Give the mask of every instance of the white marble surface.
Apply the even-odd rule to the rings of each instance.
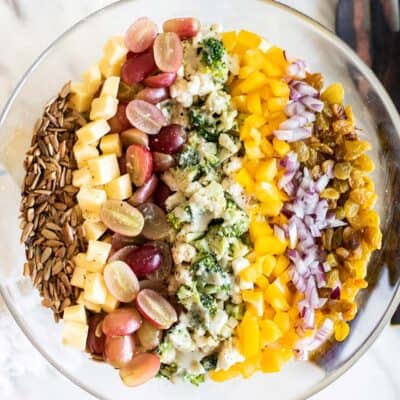
[[[0,0],[0,109],[3,107],[13,88],[22,74],[39,54],[56,37],[72,24],[96,9],[113,2],[111,0]],[[387,327],[377,341],[354,367],[336,382],[313,398],[313,400],[330,400],[334,398],[361,400],[369,399],[396,400],[400,399],[400,377],[397,370],[400,364],[400,329]],[[42,371],[39,377],[28,374],[9,380],[14,387],[8,394],[0,392],[0,399],[5,400],[35,399],[47,400],[55,397],[59,400],[69,399],[88,400],[93,399],[63,377],[38,356],[7,313],[0,300],[0,354],[4,345],[5,329],[14,339],[15,343],[24,350],[25,358],[29,364],[35,362],[35,369]],[[335,0],[284,0],[282,2],[290,5],[311,16],[333,30]]]

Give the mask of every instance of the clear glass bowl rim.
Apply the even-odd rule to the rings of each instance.
[[[257,0],[280,9],[296,17],[312,27],[325,39],[341,50],[348,58],[352,60],[368,80],[377,92],[388,113],[396,128],[396,131],[400,138],[400,117],[391,99],[385,89],[372,71],[346,43],[336,36],[333,32],[312,18],[289,6],[278,2],[274,0]],[[372,333],[358,348],[354,355],[349,359],[340,367],[326,375],[324,379],[306,393],[304,399],[308,398],[322,390],[341,376],[358,361],[375,341],[391,318],[400,302],[400,284],[394,294],[387,308]],[[55,39],[38,57],[24,74],[13,91],[10,97],[6,103],[0,115],[0,127],[2,126],[14,101],[24,84],[30,75],[41,62],[45,60],[49,52],[65,37],[86,21],[110,9],[115,8],[122,3],[134,2],[136,0],[119,0],[97,10],[89,14],[74,24]],[[10,302],[4,289],[0,285],[0,294],[17,324],[31,343],[48,362],[58,371],[70,381],[88,393],[102,400],[107,400],[97,392],[88,387],[52,360],[47,357],[46,353],[42,347],[32,335],[24,329],[24,325],[12,303]]]

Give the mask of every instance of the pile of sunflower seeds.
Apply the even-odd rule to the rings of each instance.
[[[78,113],[68,107],[68,96],[70,87],[68,82],[62,89],[56,98],[47,103],[42,116],[36,124],[31,144],[24,161],[24,166],[26,173],[23,185],[20,212],[21,242],[25,244],[25,250],[27,261],[24,266],[24,275],[30,277],[43,298],[42,305],[53,309],[56,322],[60,318],[64,308],[75,303],[79,293],[79,288],[71,287],[70,280],[74,268],[73,257],[86,247],[82,225],[83,219],[75,197],[79,189],[72,185],[72,171],[77,168],[73,155],[73,147],[75,140],[75,131],[86,123],[85,119]]]

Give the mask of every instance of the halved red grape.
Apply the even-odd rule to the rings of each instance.
[[[162,262],[162,255],[159,249],[151,244],[146,244],[142,246],[137,248],[131,252],[127,258],[127,263],[132,269],[135,274],[139,277],[143,277],[155,271],[161,266]]]
[[[89,318],[88,322],[89,330],[88,328],[87,344],[87,348],[91,354],[98,355],[102,355],[104,351],[105,341],[105,337],[102,330],[103,315],[95,314]]]
[[[137,99],[143,100],[150,103],[155,105],[159,103],[164,100],[168,99],[170,97],[168,89],[164,88],[146,88],[137,93],[136,98]]]
[[[124,336],[129,335],[133,333],[139,329],[142,324],[142,319],[139,313],[132,307],[118,308],[105,316],[102,327],[104,335],[111,336]]]
[[[150,177],[152,173],[152,169],[153,161],[151,152],[147,148],[142,145],[137,144],[133,144],[128,147],[126,155],[127,163],[127,169],[131,179],[134,184],[139,187],[143,185]]]
[[[134,337],[131,335],[126,336],[106,336],[105,343],[105,349],[104,353],[105,361],[111,365],[116,368],[120,368],[129,363],[132,359],[134,355],[135,345]]]
[[[174,72],[166,72],[150,76],[145,79],[144,82],[146,85],[152,88],[167,88],[171,86],[174,82],[176,80],[177,74]]]
[[[153,290],[149,289],[142,289],[136,298],[136,303],[138,310],[146,320],[155,327],[159,329],[167,329],[171,327],[177,320],[177,314],[173,306],[163,297],[159,294]]]
[[[109,229],[116,233],[127,236],[136,236],[140,234],[143,228],[144,220],[142,214],[135,208],[126,202],[117,200],[108,200],[102,204],[100,212],[100,219]]]
[[[187,137],[186,133],[182,126],[177,124],[169,124],[171,125],[164,126],[157,135],[151,136],[149,140],[150,149],[153,151],[170,154],[173,154],[177,152],[182,148],[186,141]]]
[[[173,264],[170,246],[166,242],[162,241],[154,241],[149,243],[156,247],[161,251],[162,257],[162,263],[160,267],[154,272],[145,276],[150,280],[157,281],[166,281],[170,277],[172,269]],[[140,281],[140,288],[143,289],[144,287],[142,284],[143,281]],[[161,290],[156,290],[159,292]]]
[[[156,175],[154,174],[139,188],[138,188],[128,200],[129,203],[134,206],[138,206],[146,202],[147,202],[154,192],[156,188],[158,183],[158,179]]]
[[[137,247],[136,245],[127,245],[127,246],[117,249],[119,250],[113,251],[112,249],[112,252],[108,259],[108,262],[117,261],[121,261],[126,262],[126,258],[129,253]]]
[[[157,152],[153,152],[153,163],[154,171],[157,172],[163,172],[167,170],[175,165],[175,160],[171,155],[163,153]]]
[[[135,99],[128,104],[126,111],[126,115],[130,123],[135,127],[141,130],[146,133],[151,134],[157,134],[162,127],[166,124],[166,119],[161,110],[152,104],[143,100]]]
[[[146,17],[142,17],[138,19],[130,26],[125,35],[125,44],[128,49],[134,53],[140,53],[148,49],[152,45],[157,34],[157,27],[155,23]]]
[[[126,113],[127,104],[125,103],[119,103],[118,106],[116,115],[111,118],[108,121],[109,126],[110,124],[111,132],[120,132],[124,130],[128,129],[132,126],[131,125],[127,118]]]
[[[122,81],[129,85],[132,85],[141,82],[145,78],[155,72],[157,68],[152,50],[142,53],[141,53],[134,57],[127,59],[122,66],[121,71],[121,77]]]
[[[159,293],[163,293],[163,292],[167,293],[167,289],[166,282],[162,280],[158,279],[144,279],[139,282],[140,284],[140,289],[151,289],[156,291]],[[158,271],[154,272],[157,273],[157,272]]]
[[[154,202],[160,207],[165,210],[165,202],[168,197],[173,193],[169,188],[164,182],[160,181],[154,193]]]
[[[197,18],[187,17],[185,18],[176,18],[165,21],[163,25],[163,32],[174,32],[178,34],[181,39],[187,39],[196,36],[200,29],[200,22]]]
[[[143,321],[143,323],[137,332],[136,335],[139,340],[141,346],[146,350],[151,350],[155,348],[159,345],[162,335],[162,331],[156,328],[146,321]]]
[[[116,260],[108,263],[104,269],[104,279],[108,290],[115,298],[121,302],[128,303],[134,300],[139,290],[139,283],[135,274],[129,266],[124,261]],[[126,259],[130,253],[135,250],[136,246],[126,246],[130,249],[124,248],[119,250],[117,253],[121,254],[124,250],[124,259]],[[114,336],[123,335],[123,333],[113,333]],[[127,314],[128,309],[124,309]]]
[[[143,236],[151,240],[157,240],[165,238],[171,231],[170,225],[167,220],[164,212],[161,208],[154,204],[149,202],[138,206],[139,211],[141,212],[144,218],[145,223],[142,232]]]
[[[120,136],[121,140],[123,146],[127,148],[128,147],[132,144],[139,144],[148,147],[149,140],[148,139],[148,135],[140,130],[136,128],[132,128],[121,132]]]
[[[143,384],[157,375],[159,371],[160,367],[160,360],[158,356],[152,353],[140,353],[135,356],[127,365],[120,369],[120,376],[125,385],[131,387],[135,387]]]
[[[181,41],[179,37],[176,33],[172,32],[165,32],[158,35],[155,40],[153,45],[155,63],[160,70],[164,72],[177,72],[181,66],[183,61],[183,47]]]
[[[124,153],[122,156],[118,158],[118,162],[120,173],[120,175],[123,175],[127,173],[126,161],[126,157]]]
[[[130,245],[134,245],[141,244],[137,237],[132,237],[126,236],[116,233],[115,232],[112,236],[111,242],[112,246],[112,251],[118,251],[118,250]]]

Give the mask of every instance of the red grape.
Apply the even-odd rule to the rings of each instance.
[[[165,32],[158,35],[155,40],[153,45],[155,63],[160,70],[164,72],[177,72],[181,66],[183,61],[183,47],[181,41],[179,37],[176,33],[172,32]]]
[[[153,161],[151,152],[147,148],[142,145],[137,144],[133,144],[128,147],[126,155],[127,163],[127,169],[131,179],[134,184],[139,187],[143,185],[151,176],[153,168]]]
[[[160,87],[162,88],[146,88],[142,90],[136,95],[136,99],[139,99],[155,105],[169,98],[169,91],[165,88]]]
[[[159,371],[160,367],[160,360],[158,356],[152,353],[140,353],[135,356],[127,365],[120,369],[120,376],[125,385],[132,387],[138,386],[145,383],[152,378],[156,376]]]
[[[157,186],[158,180],[157,176],[154,174],[139,188],[138,188],[128,200],[129,203],[134,206],[138,206],[148,201],[154,192]]]
[[[116,368],[120,368],[129,363],[132,359],[134,355],[135,345],[134,337],[131,335],[127,336],[106,336],[105,343],[105,352],[104,350],[105,361],[111,365]]]
[[[162,332],[154,327],[149,323],[147,321],[143,321],[143,323],[137,332],[136,336],[139,340],[141,346],[146,350],[151,350],[155,348],[159,345],[161,338]]]
[[[132,269],[135,274],[139,277],[143,277],[155,271],[161,266],[162,262],[162,255],[159,249],[151,244],[146,244],[142,246],[137,248],[131,252],[127,258],[127,263]]]
[[[102,331],[101,327],[103,319],[103,316],[99,314],[95,314],[89,318],[88,325],[89,327],[87,339],[87,347],[90,353],[97,355],[102,355],[104,351],[105,337]]]
[[[118,106],[117,112],[115,116],[108,120],[111,130],[111,132],[120,132],[130,128],[132,126],[127,118],[126,113],[127,104],[123,103],[119,103]]]
[[[173,193],[165,183],[160,181],[155,191],[154,196],[154,200],[156,204],[160,207],[165,210],[165,202],[168,197]]]
[[[102,328],[105,335],[110,336],[125,336],[129,335],[133,333],[139,329],[142,323],[142,319],[138,312],[134,308],[130,307],[131,308],[123,308],[117,309],[106,315],[103,322]]]
[[[141,82],[145,78],[155,72],[157,68],[152,50],[142,53],[141,53],[134,57],[127,59],[122,66],[121,71],[121,77],[122,81],[129,85]]]
[[[153,290],[149,289],[142,289],[136,298],[136,303],[138,310],[146,320],[150,322],[153,326],[159,329],[167,329],[171,327],[177,320],[177,314],[175,310],[171,304],[162,296]]]
[[[142,231],[142,235],[148,239],[153,240],[157,240],[165,238],[170,232],[171,228],[167,220],[164,212],[161,208],[156,205],[152,203],[145,203],[137,207],[143,216],[145,221],[144,226]]]
[[[182,126],[177,124],[169,124],[171,125],[164,126],[157,135],[155,135],[149,138],[149,145],[151,150],[153,151],[170,154],[173,154],[177,152],[182,148],[186,141],[187,137],[186,133]]]
[[[152,45],[157,33],[157,27],[155,23],[146,17],[141,17],[134,22],[129,28],[125,35],[125,44],[128,49],[134,53],[140,53],[148,49]]]
[[[150,243],[158,248],[161,252],[162,256],[162,263],[160,267],[153,273],[146,276],[149,280],[158,281],[165,281],[170,277],[172,269],[173,264],[170,246],[166,242],[162,241],[154,241]],[[143,289],[144,287],[142,284],[143,281],[140,281],[140,288]]]
[[[176,79],[177,74],[174,72],[165,72],[159,74],[150,76],[145,79],[144,82],[146,85],[152,88],[167,88],[173,84]]]
[[[126,115],[131,124],[135,127],[146,133],[151,134],[157,134],[162,127],[166,124],[166,119],[162,112],[154,105],[148,102],[138,99],[136,99],[127,104]]]
[[[129,253],[137,247],[138,246],[132,245],[128,245],[126,246],[121,248],[117,250],[112,252],[108,259],[108,262],[117,261],[121,261],[126,262],[126,258]]]
[[[124,147],[128,147],[132,144],[139,144],[148,147],[149,142],[147,134],[143,132],[136,128],[132,128],[121,132],[120,136],[122,144]]]
[[[178,34],[181,39],[187,39],[196,36],[200,29],[200,21],[195,18],[186,17],[188,18],[176,18],[165,21],[163,25],[163,32],[174,32]]]
[[[153,163],[154,171],[157,172],[163,172],[167,170],[175,165],[175,160],[171,155],[163,153],[157,152],[153,152]]]

